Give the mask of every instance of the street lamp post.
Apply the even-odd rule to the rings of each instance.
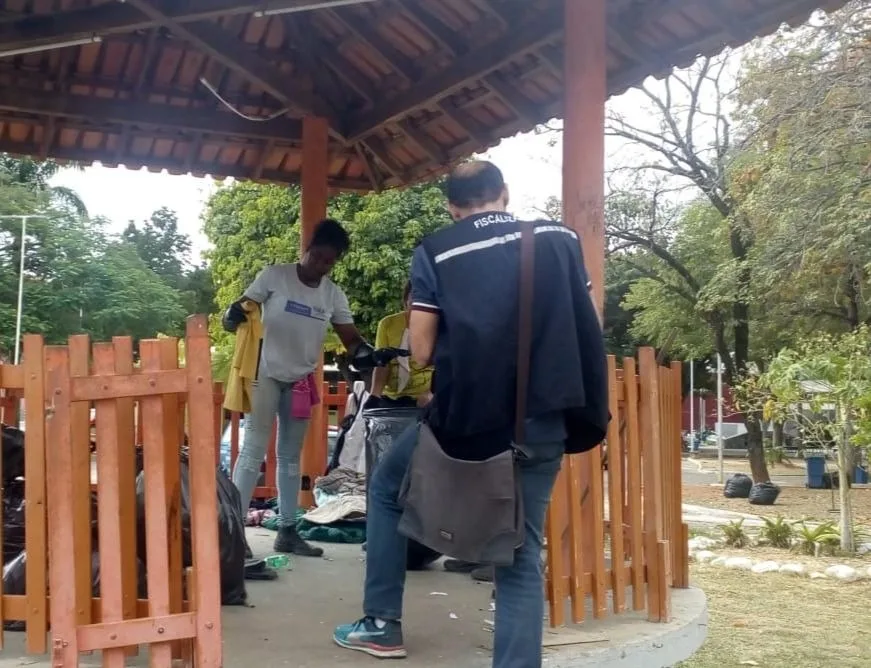
[[[20,364],[22,319],[23,307],[24,275],[25,268],[27,221],[32,218],[45,218],[45,216],[37,214],[30,214],[26,215],[0,215],[0,219],[21,220],[21,231],[20,235],[21,239],[18,287],[16,318],[15,344],[14,357],[14,364]]]

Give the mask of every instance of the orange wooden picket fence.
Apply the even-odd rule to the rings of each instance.
[[[207,319],[196,315],[188,320],[185,367],[179,368],[177,339],[140,341],[140,365],[134,366],[132,339],[123,337],[92,345],[87,336],[72,336],[67,346],[44,346],[41,335],[25,335],[22,365],[0,365],[4,420],[15,425],[16,404],[23,397],[25,413],[25,522],[26,584],[24,594],[2,594],[0,622],[16,620],[26,622],[26,648],[32,654],[51,652],[53,666],[75,667],[81,654],[102,650],[104,667],[119,667],[142,646],[148,645],[152,666],[169,667],[174,659],[198,668],[218,668],[222,663],[215,464],[214,405]],[[189,413],[188,447],[192,568],[183,569],[181,531],[180,435],[183,431],[182,403]],[[135,484],[139,443],[145,474],[144,531],[138,535]],[[90,410],[95,408],[96,480],[93,485]],[[147,561],[147,591],[141,591],[139,554]],[[99,568],[100,597],[92,589],[92,568]],[[140,416],[137,429],[134,405],[138,403]],[[49,627],[52,640],[46,647]]]
[[[588,617],[588,604],[595,619],[608,615],[608,593],[613,614],[646,609],[649,621],[664,622],[670,620],[670,587],[688,588],[688,530],[681,513],[681,364],[675,362],[669,367],[658,366],[653,348],[641,348],[637,359],[625,357],[619,370],[616,358],[608,357],[611,420],[605,445],[585,454],[567,456],[556,485],[547,517],[548,577],[549,620],[552,626],[581,622]]]
[[[226,424],[230,425],[232,462],[239,454],[239,415],[222,411],[223,388],[211,381],[206,320],[193,317],[188,326],[185,368],[179,369],[176,339],[141,341],[141,363],[133,364],[132,340],[122,337],[93,347],[86,336],[71,337],[68,345],[45,347],[39,335],[26,335],[22,365],[0,365],[0,417],[12,425],[21,398],[26,409],[25,512],[26,587],[23,595],[1,592],[0,621],[26,621],[28,653],[38,654],[50,649],[57,665],[76,666],[79,654],[103,649],[105,666],[118,666],[141,645],[150,645],[155,666],[167,666],[177,657],[187,665],[218,667],[221,663],[219,575],[214,467],[219,458],[218,445]],[[670,587],[688,587],[687,527],[681,518],[680,363],[659,367],[652,349],[643,348],[636,359],[608,359],[612,417],[605,446],[584,455],[567,457],[555,488],[547,523],[549,619],[552,626],[634,610],[646,610],[650,621],[667,621],[670,616]],[[326,463],[328,429],[343,419],[348,387],[323,385],[323,407],[313,419],[314,465],[302,471],[309,488]],[[189,449],[194,567],[183,570],[181,557],[178,446],[187,433]],[[135,477],[136,445],[141,445],[147,479],[145,549],[148,565],[147,594],[138,588]],[[271,447],[265,467],[265,483],[255,493],[262,498],[275,496],[275,453]],[[96,482],[92,481],[90,407],[96,413]],[[101,597],[91,592],[92,551],[99,555]],[[52,559],[50,554],[68,555],[72,558]],[[46,647],[49,626],[53,643]]]

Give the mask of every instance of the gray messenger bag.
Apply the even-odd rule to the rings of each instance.
[[[446,454],[428,424],[424,422],[420,425],[419,440],[400,491],[399,500],[404,509],[399,525],[400,533],[442,554],[469,562],[509,566],[513,564],[515,550],[522,545],[525,536],[523,507],[518,460],[524,456],[526,403],[531,347],[531,316],[535,246],[534,229],[523,225],[521,232],[521,252],[515,434],[512,447],[505,452],[484,461],[466,461],[453,458]]]

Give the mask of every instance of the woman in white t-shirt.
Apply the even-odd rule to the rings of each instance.
[[[300,458],[312,404],[318,402],[312,374],[320,361],[327,328],[331,324],[345,347],[354,357],[372,353],[372,348],[365,342],[354,324],[346,294],[327,277],[334,265],[348,249],[350,243],[347,233],[337,221],[327,219],[318,224],[308,247],[299,263],[271,265],[262,270],[245,292],[243,299],[230,306],[224,317],[224,327],[232,332],[247,317],[241,303],[248,300],[260,305],[263,328],[258,375],[253,391],[251,412],[246,416],[244,438],[233,472],[233,481],[240,493],[243,509],[249,506],[265,456],[274,421],[278,417],[276,449],[280,528],[274,546],[275,551],[313,557],[323,556],[323,549],[308,544],[296,533],[295,522],[300,481]]]

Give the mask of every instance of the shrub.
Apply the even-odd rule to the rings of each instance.
[[[749,542],[749,537],[743,527],[744,519],[731,522],[721,528],[724,535],[725,545],[732,547],[745,547]]]
[[[760,532],[762,537],[770,546],[778,548],[789,548],[795,533],[794,527],[779,514],[775,519],[763,518],[764,524]]]

